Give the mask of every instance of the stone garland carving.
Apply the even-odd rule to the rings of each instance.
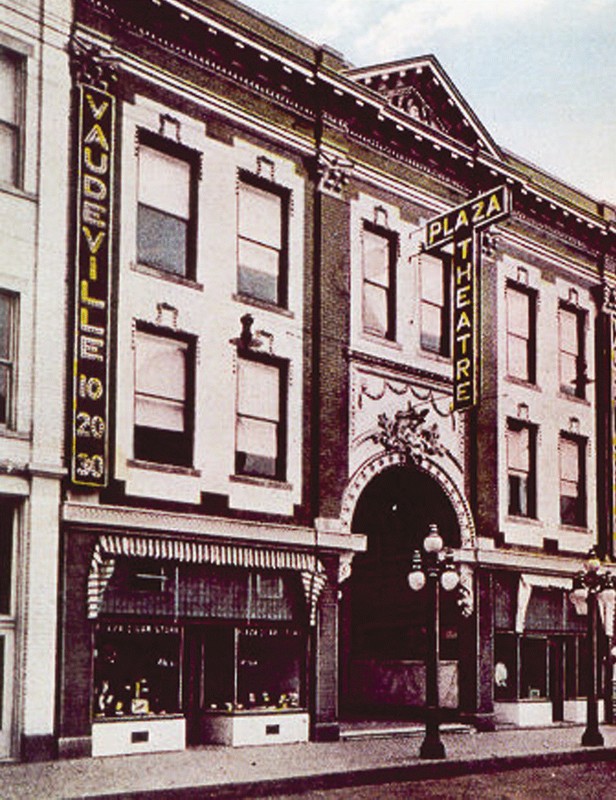
[[[441,443],[437,423],[427,426],[425,422],[429,409],[418,411],[409,400],[407,410],[398,410],[394,415],[393,419],[389,418],[386,413],[379,414],[378,421],[379,431],[370,437],[377,443],[381,445],[387,452],[400,454],[407,462],[420,465],[427,456],[445,456],[445,448]]]

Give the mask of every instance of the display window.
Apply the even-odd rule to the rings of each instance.
[[[181,637],[179,626],[162,623],[100,622],[94,631],[94,672],[93,711],[94,717],[117,717],[176,713],[180,711],[180,668]]]

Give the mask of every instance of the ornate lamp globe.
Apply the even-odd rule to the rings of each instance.
[[[438,531],[438,526],[435,524],[430,524],[429,529],[429,534],[425,539],[423,545],[426,553],[439,553],[443,547],[443,540]]]

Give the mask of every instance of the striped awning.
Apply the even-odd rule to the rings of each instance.
[[[306,598],[310,611],[310,624],[315,625],[318,600],[326,581],[325,570],[320,560],[310,553],[243,545],[225,544],[168,538],[116,535],[101,535],[95,545],[88,578],[87,609],[88,619],[95,619],[100,611],[105,590],[114,571],[116,558],[120,556],[157,559],[197,564],[211,564],[221,566],[232,566],[255,569],[292,570],[300,572]]]

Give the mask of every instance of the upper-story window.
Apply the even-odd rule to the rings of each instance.
[[[560,385],[561,392],[585,399],[586,393],[586,381],[585,342],[585,312],[579,309],[562,304],[559,308],[559,351]]]
[[[192,343],[186,340],[143,330],[136,330],[135,408],[134,449],[135,458],[170,465],[191,466],[193,455],[194,358]]]
[[[16,341],[15,331],[17,312],[17,299],[13,295],[0,291],[0,425],[12,425],[13,400],[15,375]]]
[[[531,290],[508,283],[506,291],[507,335],[507,371],[509,376],[530,383],[536,383],[536,294]]]
[[[420,259],[420,281],[421,315],[420,344],[422,349],[446,356],[450,355],[450,266],[445,260],[423,254]]]
[[[236,432],[236,474],[266,477],[281,480],[285,479],[286,423],[286,366],[285,362],[239,357],[238,365]]]
[[[195,153],[175,143],[141,130],[139,134],[138,167],[137,258],[139,264],[151,267],[167,273],[188,278],[194,278],[196,246],[196,195],[198,171],[198,159]]]
[[[396,285],[395,276],[397,241],[394,235],[390,232],[364,222],[362,241],[363,283],[363,328],[366,332],[389,339],[394,341],[396,334]]]
[[[513,516],[536,517],[536,427],[517,420],[509,419],[507,425],[506,439],[507,447],[508,496],[508,513]]]
[[[284,307],[287,303],[288,256],[288,218],[289,192],[276,185],[242,172],[238,192],[238,293],[271,304]]]
[[[585,527],[587,514],[586,499],[586,440],[582,437],[566,434],[561,434],[559,443],[560,459],[560,523]]]
[[[24,98],[24,58],[4,48],[0,48],[0,181],[14,186],[20,185],[22,168],[21,159]]]

